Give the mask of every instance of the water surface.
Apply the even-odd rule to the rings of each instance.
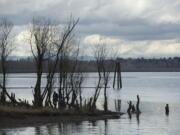
[[[134,114],[130,120],[128,115],[124,115],[119,119],[91,121],[75,122],[66,122],[52,123],[50,122],[45,125],[40,126],[16,128],[0,129],[0,134],[13,135],[30,135],[28,134],[37,135],[54,135],[58,134],[67,135],[100,135],[115,135],[119,134],[126,135],[179,135],[180,131],[180,73],[176,72],[167,73],[161,72],[154,72],[150,73],[142,72],[144,73],[138,72],[127,73],[127,72],[122,74],[123,80],[123,87],[120,91],[111,89],[113,88],[108,89],[109,108],[113,110],[115,109],[114,104],[114,99],[122,99],[122,106],[121,111],[126,112],[127,108],[127,101],[132,100],[135,105],[136,101],[136,95],[139,94],[141,99],[140,110],[141,108],[142,114],[138,117]],[[8,87],[30,87],[27,89],[9,89],[9,91],[16,92],[16,96],[20,98],[26,98],[30,101],[33,99],[32,94],[32,90],[31,85],[33,88],[35,81],[35,74],[10,74],[9,76]],[[95,73],[85,75],[88,79],[84,82],[83,86],[93,86],[96,84],[97,74]],[[91,96],[94,90],[95,89],[84,89],[83,92],[84,98],[87,98]],[[166,103],[169,103],[170,109],[170,114],[168,117],[165,115],[164,108]],[[103,91],[98,102],[98,106],[101,110],[103,104]],[[113,77],[113,74],[110,75]],[[45,82],[45,79],[42,81]],[[112,84],[112,78],[111,81]]]

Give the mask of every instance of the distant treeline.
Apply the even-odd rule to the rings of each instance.
[[[157,59],[153,58],[149,59],[141,58],[134,58],[120,59],[122,70],[122,71],[127,72],[173,72],[180,71],[180,57],[176,57],[172,58],[161,58]],[[25,59],[15,60],[9,60],[8,63],[8,72],[15,73],[32,73],[36,72],[36,69],[33,60],[29,58]],[[78,70],[84,72],[97,72],[96,61],[91,60],[89,61],[80,60],[77,62],[79,63],[79,67]],[[113,71],[114,71],[114,67],[110,66],[108,66],[108,62],[109,64],[111,60],[106,60],[106,65],[111,68],[108,70]],[[46,65],[48,64],[44,63],[44,67],[45,67],[43,72],[46,72],[47,70]]]

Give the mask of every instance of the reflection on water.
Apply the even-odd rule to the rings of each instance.
[[[140,113],[137,113],[136,116],[137,123],[139,126],[140,122]]]
[[[142,109],[142,113],[140,115],[132,114],[131,118],[130,120],[127,114],[123,115],[120,119],[110,119],[94,121],[71,122],[47,123],[46,125],[30,127],[21,128],[1,129],[0,130],[0,135],[30,135],[28,134],[35,135],[59,135],[57,134],[64,135],[98,135],[115,135],[119,134],[126,135],[135,135],[133,134],[140,135],[179,135],[180,131],[180,126],[179,128],[180,122],[180,104],[171,104],[170,109],[171,110],[169,116],[166,116],[165,112],[164,111],[164,104],[158,104],[150,103],[146,102],[148,103],[142,103],[141,108],[145,108],[146,109]]]
[[[52,123],[50,122],[45,125],[40,126],[36,126],[17,128],[0,129],[0,135],[57,135],[57,134],[64,135],[114,135],[120,134],[125,135],[179,135],[180,131],[180,93],[180,73],[123,73],[123,89],[119,91],[109,91],[110,98],[108,96],[109,102],[109,108],[118,111],[127,112],[128,104],[126,102],[132,100],[132,104],[136,104],[136,95],[139,94],[141,99],[140,108],[142,113],[139,115],[133,114],[129,117],[127,114],[123,115],[120,119],[113,119],[93,121],[71,122],[66,122]],[[21,81],[21,86],[25,86],[25,84],[32,85],[34,81],[32,78],[24,79],[11,78],[9,85],[11,86],[18,85]],[[30,97],[32,90],[28,91],[19,90],[17,95],[20,97],[29,97],[30,100],[33,97]],[[169,116],[166,116],[165,111],[165,106],[168,102],[169,106]],[[94,77],[90,77],[93,79],[90,81],[88,81],[88,85],[94,85]],[[86,91],[84,96],[88,96],[93,92],[90,90]],[[99,108],[101,108],[102,104],[101,95],[98,104]],[[29,76],[27,75],[21,75],[24,76]]]

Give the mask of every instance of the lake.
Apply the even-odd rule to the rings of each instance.
[[[139,94],[141,102],[140,107],[142,113],[140,114],[139,118],[134,115],[133,114],[131,120],[127,114],[123,115],[120,119],[113,119],[93,121],[71,122],[48,123],[41,126],[14,128],[0,129],[0,135],[30,135],[55,135],[57,134],[66,135],[115,135],[119,134],[126,135],[179,135],[180,131],[180,72],[123,72],[122,75],[123,88],[120,90],[113,90],[112,86],[113,77],[112,73],[108,91],[108,98],[109,102],[108,105],[110,110],[115,110],[114,104],[114,100],[121,99],[122,101],[121,111],[126,113],[128,105],[127,102],[131,99],[134,105],[136,102],[136,95]],[[10,74],[8,77],[8,83],[9,91],[16,92],[16,96],[19,98],[27,98],[31,102],[32,98],[32,92],[36,77],[35,74]],[[84,87],[91,87],[95,86],[97,77],[97,73],[89,73],[84,76],[87,78],[83,84]],[[93,93],[94,89],[92,88],[87,88],[83,89],[84,99],[90,97]],[[103,103],[103,91],[102,91],[99,99],[97,105],[99,109],[102,109]],[[170,112],[169,116],[165,116],[165,106],[167,102],[170,107]],[[46,82],[44,74],[43,84]],[[16,89],[12,88],[16,86]]]

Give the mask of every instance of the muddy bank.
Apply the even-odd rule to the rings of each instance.
[[[116,112],[112,112],[110,111],[106,112],[98,110],[92,113],[88,112],[81,112],[72,110],[68,110],[62,111],[46,108],[38,109],[31,109],[10,107],[6,107],[4,108],[0,107],[0,129],[5,128],[22,127],[33,126],[37,126],[49,123],[71,122],[86,121],[91,121],[109,119],[118,119],[123,113]]]

